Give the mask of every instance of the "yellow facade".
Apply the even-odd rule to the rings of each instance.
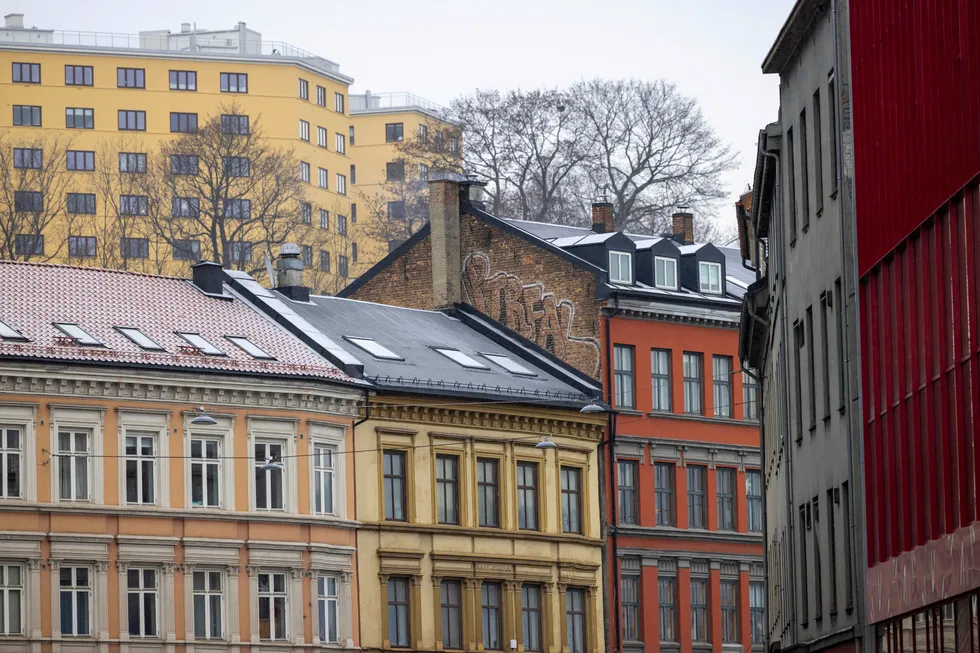
[[[348,278],[353,278],[377,260],[366,254],[354,260],[352,243],[365,253],[377,251],[353,223],[355,188],[350,182],[351,167],[356,164],[355,151],[347,142],[353,122],[347,101],[350,78],[328,74],[291,57],[222,55],[116,49],[83,50],[58,46],[39,47],[0,42],[0,90],[6,106],[0,114],[0,131],[9,134],[8,146],[15,147],[42,134],[71,142],[71,149],[101,152],[125,146],[125,151],[152,152],[171,136],[170,112],[197,113],[201,124],[207,117],[221,113],[220,108],[236,105],[239,112],[249,116],[252,124],[260,120],[265,136],[274,146],[293,150],[296,160],[310,163],[310,183],[306,185],[306,198],[313,205],[312,225],[294,238],[314,250],[307,283],[318,290],[330,292],[344,286],[347,280],[337,278],[339,256],[348,256]],[[46,228],[43,260],[68,261],[67,235],[111,234],[103,223],[111,217],[99,198],[95,215],[69,228],[62,219]],[[171,252],[157,253],[155,242],[145,271],[185,274],[187,262],[173,262]],[[41,106],[43,125],[39,128],[13,125],[13,105]],[[66,129],[65,111],[67,107],[94,109],[94,129]],[[117,110],[146,111],[146,131],[119,131]],[[136,68],[145,70],[145,88],[117,88],[118,68]],[[13,83],[13,63],[41,64],[40,83]],[[92,86],[65,85],[67,65],[93,67]],[[170,70],[196,72],[197,91],[170,90]],[[220,92],[220,73],[247,74],[247,93]],[[92,192],[95,172],[71,172],[70,191]],[[332,263],[330,273],[320,273],[319,252],[331,251]],[[319,229],[319,208],[330,211],[329,229]],[[348,234],[337,234],[337,214],[348,219]],[[328,191],[318,187],[318,169],[328,171]],[[309,123],[309,142],[300,138],[300,120]],[[300,79],[308,83],[308,99],[299,98]],[[327,129],[325,148],[317,144],[319,127]],[[347,183],[346,194],[338,193],[338,175],[343,175]],[[99,247],[119,248],[119,242],[98,242]],[[360,165],[357,172],[369,174],[373,165]],[[261,269],[261,254],[255,253],[254,267]],[[96,163],[116,168],[116,159]],[[63,153],[44,152],[45,157],[64,157]],[[77,260],[72,262],[91,265],[95,261]],[[337,134],[347,147],[338,148]],[[367,129],[363,138],[371,139]]]
[[[507,651],[539,650],[554,653],[568,650],[570,628],[580,639],[575,649],[595,653],[602,649],[601,540],[599,513],[597,451],[603,421],[576,411],[500,405],[466,407],[467,403],[420,397],[396,398],[380,396],[370,410],[371,418],[355,427],[355,454],[359,592],[362,619],[361,646],[370,650],[407,649],[419,651],[497,649]],[[525,606],[532,613],[541,635],[527,642],[522,626]],[[562,492],[562,473],[580,479],[580,493]],[[559,448],[539,449],[534,446],[549,435]],[[524,522],[520,521],[519,483],[522,487]],[[563,528],[563,497],[567,506],[569,525]],[[403,503],[396,486],[405,488]]]

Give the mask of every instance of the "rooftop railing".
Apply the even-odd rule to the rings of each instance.
[[[443,116],[448,110],[444,107],[414,94],[405,92],[393,92],[395,93],[367,94],[351,94],[349,98],[350,110],[353,113],[377,110],[408,109],[422,109]]]

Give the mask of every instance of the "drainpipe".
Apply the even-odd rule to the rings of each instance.
[[[615,305],[613,312],[605,317],[606,365],[606,385],[608,392],[606,399],[607,403],[610,407],[607,426],[609,437],[607,441],[607,459],[609,491],[611,495],[609,503],[611,507],[609,531],[611,535],[612,547],[611,558],[613,563],[606,568],[612,570],[613,576],[612,588],[615,631],[613,652],[618,652],[622,651],[621,642],[621,622],[619,570],[618,563],[618,534],[617,530],[618,518],[618,493],[616,488],[612,486],[612,482],[615,477],[616,412],[613,408],[613,385],[612,358],[613,346],[611,340],[611,319],[620,313],[618,293],[614,295]]]

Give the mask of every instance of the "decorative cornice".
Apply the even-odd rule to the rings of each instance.
[[[65,376],[39,369],[14,370],[7,364],[0,367],[0,392],[33,396],[75,397],[90,400],[96,399],[192,403],[213,406],[272,408],[325,413],[347,417],[359,416],[357,395],[346,392],[328,392],[307,384],[292,387],[282,382],[268,386],[240,383],[229,383],[227,379],[182,378],[178,375],[154,378],[149,375],[128,379],[123,375],[116,374],[111,376],[92,373]],[[139,410],[133,406],[123,410]]]
[[[469,409],[463,410],[450,407],[386,404],[378,407],[371,406],[371,418],[378,420],[386,420],[488,429],[510,432],[573,438],[597,443],[601,440],[604,425],[566,418],[550,417],[538,414],[512,414],[497,412],[490,410]]]
[[[589,546],[598,547],[605,543],[603,539],[574,534],[562,533],[562,534],[533,531],[480,528],[473,528],[436,524],[419,524],[387,521],[385,522],[361,522],[357,527],[362,530],[373,530],[391,532],[421,533],[437,535],[450,535],[462,537],[473,537],[515,540],[535,540],[566,544],[579,544]]]
[[[622,535],[650,537],[699,541],[709,541],[756,545],[762,545],[763,539],[763,533],[745,533],[733,531],[718,531],[695,529],[685,529],[661,526],[653,527],[648,527],[628,525],[621,525],[616,527],[617,534]]]

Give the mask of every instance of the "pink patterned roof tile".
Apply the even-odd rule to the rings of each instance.
[[[220,298],[204,294],[187,279],[85,267],[5,261],[0,261],[0,320],[30,340],[25,342],[0,338],[0,358],[34,358],[138,366],[165,367],[267,375],[281,377],[317,377],[330,380],[358,382],[330,364],[295,337],[237,297]],[[104,344],[105,348],[75,344],[53,325],[60,322],[76,324]],[[203,356],[175,332],[197,333],[227,355],[223,356]],[[145,350],[119,332],[115,327],[135,327],[164,348],[163,352]],[[257,360],[225,337],[242,335],[275,359]]]

